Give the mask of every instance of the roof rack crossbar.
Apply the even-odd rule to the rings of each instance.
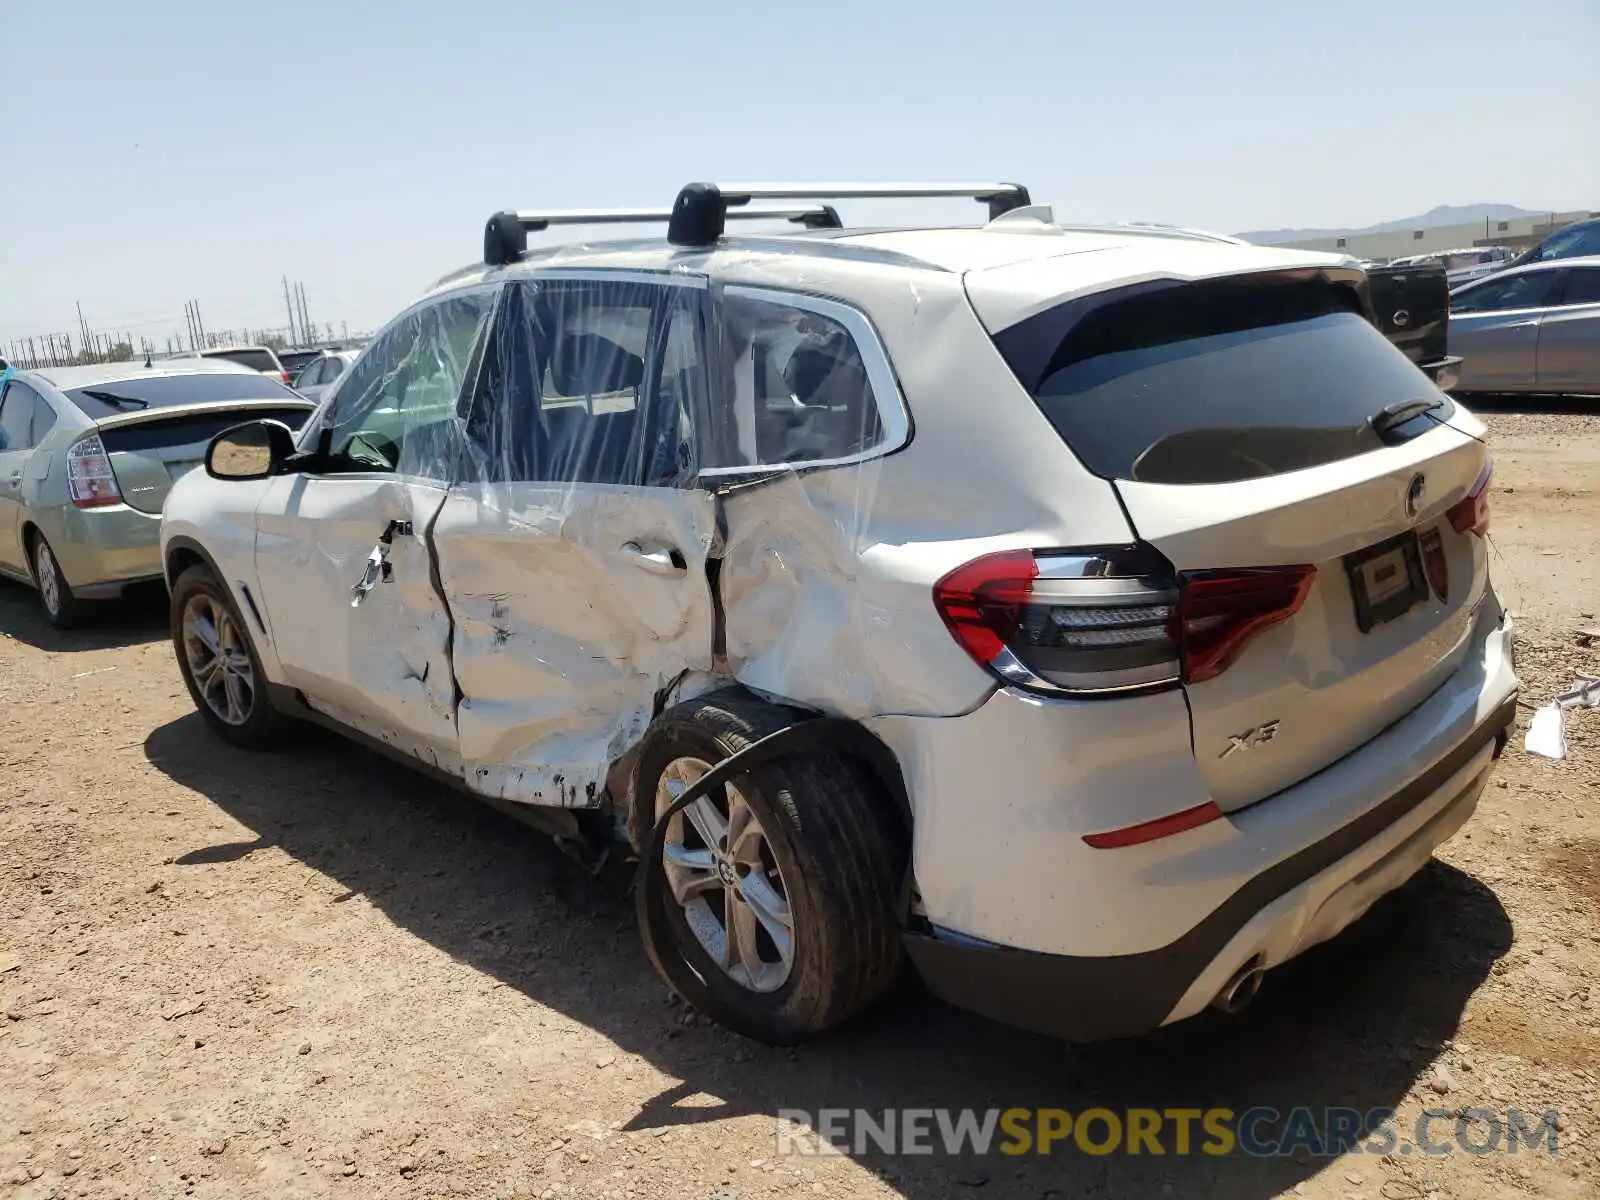
[[[679,192],[669,224],[668,241],[683,247],[704,247],[714,244],[723,234],[726,218],[743,214],[752,200],[892,199],[949,197],[970,198],[986,204],[990,220],[1032,203],[1027,187],[1014,182],[932,184],[902,183],[873,184],[843,183],[688,184]]]
[[[554,226],[651,223],[672,221],[675,210],[655,208],[595,208],[505,212],[495,213],[486,224],[484,242],[484,260],[487,265],[499,266],[518,261],[527,246],[527,233],[543,232]],[[842,228],[837,210],[824,204],[791,205],[747,206],[732,214],[738,220],[785,220],[813,228]]]

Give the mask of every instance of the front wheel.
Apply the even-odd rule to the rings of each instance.
[[[281,742],[288,721],[272,705],[257,653],[241,617],[221,584],[206,566],[195,565],[182,572],[174,586],[171,601],[171,628],[179,669],[198,711],[215,733],[232,744],[249,749],[267,749]]]
[[[667,819],[659,872],[647,872],[660,886],[640,889],[639,905],[647,951],[670,984],[674,973],[665,955],[687,965],[696,984],[688,998],[731,1029],[760,1041],[783,1044],[824,1032],[865,1008],[892,983],[903,960],[897,907],[909,850],[903,826],[870,773],[854,760],[828,749],[811,749],[752,768]],[[658,719],[641,750],[635,797],[641,827],[652,828],[685,790],[717,763],[804,716],[731,689],[679,705]]]

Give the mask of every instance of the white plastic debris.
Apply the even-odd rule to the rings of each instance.
[[[1566,757],[1566,747],[1564,729],[1563,709],[1557,703],[1550,703],[1536,710],[1525,736],[1525,750],[1529,753],[1558,760]]]
[[[1525,737],[1525,750],[1530,753],[1557,760],[1565,758],[1567,750],[1564,729],[1564,714],[1568,709],[1600,707],[1600,676],[1578,673],[1578,685],[1559,695],[1550,703],[1536,710]]]

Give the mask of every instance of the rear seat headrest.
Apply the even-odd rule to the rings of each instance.
[[[566,396],[588,396],[612,393],[639,386],[644,376],[644,360],[615,342],[599,334],[585,333],[557,339],[550,366],[552,383],[559,394]]]

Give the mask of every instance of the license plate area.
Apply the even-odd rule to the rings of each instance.
[[[1357,624],[1362,633],[1368,633],[1378,625],[1400,617],[1430,594],[1416,532],[1412,530],[1361,551],[1346,555],[1343,561],[1350,583]]]

